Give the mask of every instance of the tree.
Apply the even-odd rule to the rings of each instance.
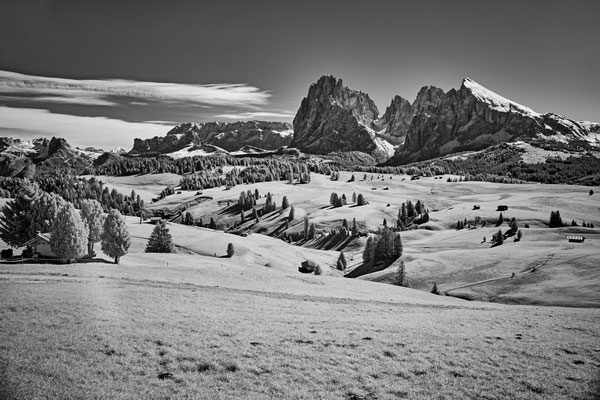
[[[155,227],[150,237],[146,247],[145,252],[150,253],[171,253],[174,248],[171,235],[167,226],[164,221],[159,221]]]
[[[359,193],[357,197],[356,205],[362,206],[366,204],[366,202],[362,193]]]
[[[396,285],[401,286],[406,286],[406,285],[405,265],[404,260],[400,260],[399,264],[398,265],[394,279]]]
[[[100,236],[101,240],[101,248],[103,252],[114,259],[115,264],[118,264],[121,257],[126,255],[131,244],[131,239],[125,220],[119,211],[115,209],[111,209],[105,219],[104,218],[103,230]]]
[[[434,283],[431,291],[432,294],[439,295],[439,291],[437,285],[437,283]]]
[[[498,220],[495,226],[498,227],[503,224],[504,220],[502,213],[500,213]]]
[[[288,208],[289,208],[289,203],[287,197],[288,196],[284,196],[282,200],[282,210],[284,210]]]
[[[39,232],[45,233],[46,232],[51,232],[53,223],[56,218],[59,209],[66,203],[64,199],[57,194],[38,191],[33,198],[29,207],[28,215],[30,222],[29,237],[34,237]]]
[[[353,192],[352,198],[352,202],[355,203],[357,202],[357,196],[356,192]]]
[[[502,245],[504,242],[504,236],[501,229],[496,233],[495,238],[496,239],[495,241],[497,245]]]
[[[517,233],[517,240],[519,240],[520,241],[522,237],[522,230],[519,230]]]
[[[563,225],[562,219],[560,215],[560,213],[557,209],[557,211],[552,211],[550,215],[549,227],[551,228],[558,227],[562,227]]]
[[[0,211],[0,238],[9,245],[14,247],[18,247],[33,237],[30,230],[31,224],[31,218],[29,212],[31,204],[37,194],[38,189],[37,185],[33,184],[26,180],[14,199],[5,204]]]
[[[50,246],[52,251],[58,258],[70,260],[77,258],[85,253],[86,247],[88,240],[88,230],[77,211],[71,203],[65,203],[59,210],[53,224],[50,240]]]
[[[374,256],[374,245],[373,241],[374,241],[373,237],[369,237],[366,242],[365,249],[364,247],[363,254],[363,260],[365,264],[371,264],[373,260]]]
[[[316,235],[316,227],[313,222],[312,224],[311,222],[308,233],[308,238],[310,239],[314,239]]]
[[[304,228],[303,230],[304,234],[304,238],[307,239],[308,239],[309,229],[309,220],[308,216],[305,216],[304,219]]]
[[[337,261],[337,269],[342,271],[346,269],[347,265],[347,261],[345,257],[345,255],[343,251],[341,251]]]
[[[227,256],[231,258],[234,255],[235,251],[233,243],[229,242],[227,248]]]
[[[93,247],[95,242],[99,242],[101,240],[101,236],[104,223],[104,218],[102,205],[96,200],[88,199],[81,201],[80,207],[82,219],[86,222],[88,230],[88,255],[93,257]]]
[[[359,235],[358,228],[356,223],[356,219],[354,217],[353,220],[351,231],[353,237],[357,237]]]
[[[294,206],[291,206],[288,217],[288,221],[293,221],[295,217],[295,211]]]
[[[208,227],[209,228],[215,230],[217,230],[217,225],[214,219],[214,218],[211,217]]]

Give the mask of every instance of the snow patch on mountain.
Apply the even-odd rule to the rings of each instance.
[[[480,101],[490,105],[491,108],[504,112],[517,111],[532,116],[539,116],[540,114],[527,107],[517,103],[502,96],[488,89],[469,78],[465,77],[462,84],[466,88]]]

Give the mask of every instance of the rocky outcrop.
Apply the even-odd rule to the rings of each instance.
[[[318,81],[310,86],[307,97],[303,99],[294,119],[294,135],[291,146],[308,153],[324,154],[341,151],[360,151],[368,153],[387,153],[392,149],[390,145],[377,136],[373,128],[379,113],[375,104],[366,93],[350,89],[344,86],[342,81],[330,75],[321,77]]]
[[[216,122],[198,123],[182,123],[171,130],[163,137],[158,136],[150,139],[135,139],[133,148],[128,154],[135,155],[148,155],[167,154],[187,148],[198,147],[202,145],[212,145],[230,151],[236,151],[245,146],[252,146],[268,150],[272,150],[289,145],[292,138],[292,126],[288,123],[282,122],[249,121],[229,123]]]
[[[390,105],[387,107],[385,112],[378,122],[381,125],[385,125],[384,133],[386,140],[395,145],[403,144],[415,112],[415,110],[408,100],[396,95],[392,100]]]
[[[415,114],[410,124],[404,144],[386,164],[396,165],[429,159],[460,151],[473,150],[480,150],[495,144],[517,140],[534,141],[563,138],[568,141],[577,140],[597,140],[590,137],[598,129],[597,124],[587,123],[578,123],[553,114],[539,114],[528,108],[505,98],[487,89],[466,77],[459,90],[453,89],[445,93],[439,89],[430,87],[421,89],[414,104]]]

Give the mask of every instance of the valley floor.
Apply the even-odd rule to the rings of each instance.
[[[600,309],[500,305],[459,300],[394,286],[329,276],[299,275],[223,259],[188,255],[138,255],[126,257],[122,265],[100,264],[0,266],[0,397],[4,399],[81,398],[112,399],[148,398],[265,399],[399,399],[593,399],[600,391]]]

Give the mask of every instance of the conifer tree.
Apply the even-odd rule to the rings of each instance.
[[[316,236],[316,225],[315,227],[314,223],[311,223],[309,228],[308,237],[310,239],[314,239]]]
[[[401,260],[398,264],[398,265],[395,278],[395,284],[399,286],[405,286],[406,284],[405,265],[404,260]]]
[[[102,233],[101,234],[101,247],[103,252],[111,257],[113,256],[115,264],[118,264],[121,257],[127,253],[131,243],[131,238],[127,228],[126,222],[118,210],[112,208],[104,220]]]
[[[502,232],[502,230],[498,230],[495,237],[496,237],[496,244],[498,245],[502,245],[504,242],[504,236]]]
[[[294,206],[291,206],[288,217],[288,221],[293,221],[295,217],[295,211]]]
[[[79,257],[85,253],[86,247],[88,240],[88,230],[85,224],[81,218],[78,212],[71,203],[65,203],[59,210],[53,224],[50,240],[50,245],[51,249],[56,256],[61,259],[71,260]]]
[[[156,225],[152,232],[146,247],[145,252],[150,253],[171,253],[174,248],[171,235],[167,226],[164,221],[159,221]]]
[[[356,222],[356,218],[353,218],[353,222],[351,230],[352,234],[353,237],[357,237],[359,235],[358,228]]]
[[[352,198],[352,202],[355,203],[357,202],[357,196],[356,192],[353,192]]]
[[[29,210],[32,202],[36,197],[38,189],[37,185],[33,184],[26,180],[14,199],[6,203],[2,208],[0,212],[0,238],[9,245],[14,247],[18,247],[33,237],[30,230],[32,222],[29,214]]]
[[[360,206],[362,206],[366,204],[366,202],[362,194],[363,193],[359,193],[357,197],[357,201],[356,204]]]
[[[227,256],[230,258],[234,255],[235,251],[233,243],[229,242],[227,248]]]
[[[284,196],[282,200],[282,210],[284,210],[288,208],[289,208],[289,203],[287,197],[288,196]]]
[[[374,256],[374,248],[373,237],[369,237],[366,242],[365,247],[363,251],[363,260],[365,264],[371,264],[373,260]]]
[[[104,223],[104,218],[102,205],[96,200],[87,199],[82,201],[81,202],[81,217],[86,222],[88,230],[88,255],[93,257],[93,249],[94,243],[101,241],[101,236]],[[132,196],[134,193],[132,190]]]
[[[346,269],[347,263],[347,259],[346,261],[345,255],[343,251],[340,251],[340,254],[337,261],[337,269],[342,271]]]

